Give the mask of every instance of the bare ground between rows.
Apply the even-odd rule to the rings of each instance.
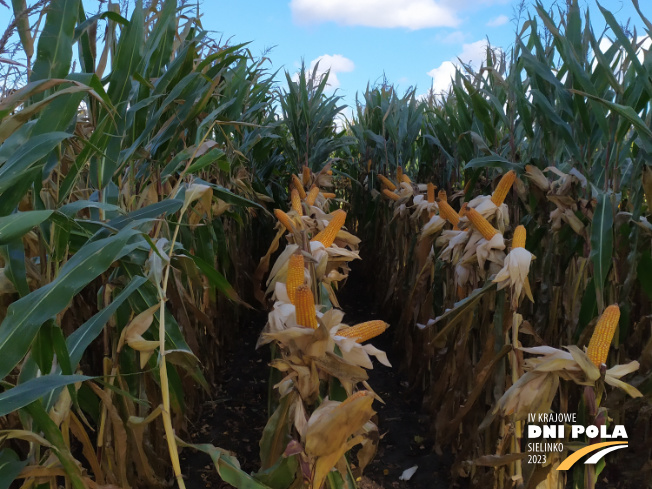
[[[366,469],[359,485],[365,489],[442,489],[452,487],[450,476],[451,457],[440,457],[432,451],[432,442],[428,434],[428,418],[420,411],[420,399],[409,391],[407,383],[398,370],[399,360],[397,353],[392,348],[392,329],[374,340],[374,345],[386,351],[394,368],[389,368],[375,362],[368,382],[386,404],[375,402],[374,407],[378,414],[378,425],[382,437],[376,457]],[[192,443],[209,443],[235,453],[243,469],[249,473],[259,469],[259,443],[267,418],[267,400],[269,369],[269,352],[267,348],[255,349],[256,340],[266,321],[266,315],[258,312],[241,322],[222,374],[222,383],[215,388],[212,400],[206,402],[189,427]],[[189,488],[216,488],[231,487],[220,479],[208,456],[187,450],[181,454]],[[345,322],[351,324],[377,318],[375,312],[369,308],[370,291],[364,288],[365,281],[351,281],[342,290],[340,301],[345,314]],[[403,471],[417,465],[418,469],[408,482],[399,479]]]

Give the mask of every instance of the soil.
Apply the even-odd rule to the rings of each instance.
[[[267,348],[255,349],[256,340],[266,321],[266,314],[259,313],[242,322],[238,341],[234,344],[222,373],[222,380],[213,399],[203,404],[201,411],[190,426],[192,443],[209,443],[235,453],[243,469],[249,473],[257,471],[259,467],[258,443],[267,420],[267,395],[269,371],[269,352]],[[409,391],[407,383],[397,368],[389,368],[375,362],[370,374],[369,383],[386,404],[375,402],[381,438],[377,455],[365,470],[358,487],[365,489],[442,489],[451,487],[450,468],[452,459],[439,456],[432,451],[433,442],[429,437],[427,417],[420,414],[420,398]],[[182,455],[188,488],[220,488],[231,487],[220,479],[208,455],[185,450]],[[376,318],[375,314],[369,308],[368,292],[359,286],[362,282],[350,282],[342,290],[340,301],[348,325]],[[392,348],[391,327],[385,334],[374,340],[374,345],[386,351],[392,365],[399,365],[398,355]],[[415,466],[419,467],[409,481],[400,480],[403,471]]]

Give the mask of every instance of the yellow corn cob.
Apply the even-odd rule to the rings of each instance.
[[[382,190],[383,195],[384,195],[394,201],[398,201],[400,197],[399,196],[399,195],[393,192],[386,188]]]
[[[308,193],[306,198],[306,202],[309,206],[313,206],[317,197],[319,193],[319,189],[317,186],[313,186]]]
[[[522,225],[520,225],[515,229],[512,241],[512,249],[517,248],[524,248],[526,240],[526,228]]]
[[[332,218],[328,225],[323,230],[313,237],[311,241],[319,241],[327,248],[332,245],[338,233],[344,224],[347,213],[339,208],[332,214]]]
[[[396,175],[396,179],[399,183],[403,181],[403,171],[402,166],[397,166]]]
[[[471,180],[468,180],[465,185],[462,193],[466,195],[469,190],[471,182]]]
[[[290,233],[294,233],[290,218],[286,213],[279,209],[275,209],[274,214],[280,223],[282,223]]]
[[[377,336],[384,332],[387,328],[388,324],[381,320],[373,320],[358,324],[352,327],[337,331],[337,335],[354,340],[358,343],[361,343]]]
[[[466,214],[468,210],[468,202],[464,202],[466,203],[463,203],[458,214],[459,214],[460,217],[464,217]]]
[[[620,314],[619,306],[614,304],[609,306],[604,310],[597,323],[587,349],[587,355],[594,365],[599,366],[606,362],[610,346],[614,336],[616,328],[619,322]]]
[[[395,184],[393,182],[383,175],[378,175],[378,177],[381,182],[385,187],[391,191],[395,190],[397,188]]]
[[[292,182],[299,193],[300,198],[303,200],[306,198],[306,194],[303,186],[301,181],[297,176],[293,174],[292,177]]]
[[[369,391],[365,390],[361,390],[356,392],[340,403],[340,405],[336,407],[339,408],[355,400],[368,395],[372,395]]]
[[[286,281],[286,286],[289,299],[292,304],[295,304],[296,291],[298,287],[304,284],[304,257],[300,254],[296,254],[290,256]]]
[[[367,172],[370,172],[372,163],[372,161],[373,160],[369,159],[367,165]]]
[[[306,167],[305,164],[302,169],[302,180],[303,186],[307,186],[310,182],[311,172],[307,165]]]
[[[313,294],[310,288],[306,283],[297,287],[295,295],[295,303],[297,324],[301,326],[317,329],[318,325],[316,317],[316,313]]]
[[[492,195],[491,200],[496,206],[500,206],[504,201],[516,178],[516,174],[512,169],[503,175],[498,184]]]
[[[477,230],[480,232],[487,241],[491,240],[498,232],[482,215],[472,208],[468,208],[466,212],[466,216]]]
[[[291,192],[291,206],[294,211],[300,216],[304,215],[303,214],[303,211],[301,201],[299,194],[299,193],[295,187]]]
[[[402,182],[407,183],[411,183],[411,180],[407,174],[402,174],[401,179]]]
[[[445,192],[441,192],[440,191],[439,196],[440,199],[438,203],[439,212],[440,216],[447,220],[457,229],[459,222],[459,216],[457,212],[448,204],[446,200],[446,196]],[[442,200],[442,193],[444,198]]]
[[[427,200],[430,204],[431,203],[435,202],[435,194],[436,186],[431,183],[428,183],[427,188]]]
[[[336,195],[335,193],[329,193],[327,192],[322,194],[326,199],[333,199],[337,196]]]

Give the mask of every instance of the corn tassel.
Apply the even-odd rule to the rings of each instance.
[[[296,292],[298,287],[304,284],[304,257],[300,254],[296,254],[290,256],[286,281],[286,287],[289,299],[292,304],[295,304]]]
[[[393,182],[383,175],[378,175],[378,177],[381,182],[385,187],[391,191],[395,191],[397,187]]]
[[[466,212],[466,216],[473,225],[482,235],[487,241],[491,240],[498,232],[484,217],[473,208],[469,208]]]
[[[301,326],[317,329],[318,325],[316,317],[316,313],[313,294],[310,288],[306,283],[297,287],[295,295],[295,303],[297,324]]]
[[[427,202],[430,203],[434,203],[435,201],[435,194],[436,186],[431,183],[428,183],[427,188]]]
[[[359,343],[361,343],[377,336],[383,333],[387,329],[388,324],[381,320],[373,320],[358,324],[352,327],[340,330],[336,334],[339,336],[351,339]]]
[[[291,206],[294,211],[300,216],[304,215],[303,214],[303,210],[299,193],[296,189],[292,189],[291,194]]]
[[[322,194],[325,199],[333,199],[337,196],[336,195],[335,193],[331,193],[327,192]]]
[[[515,229],[512,241],[512,249],[517,248],[524,248],[526,240],[526,228],[522,225],[520,225]]]
[[[308,185],[310,182],[311,172],[307,165],[306,167],[305,164],[302,169],[302,182],[304,187]]]
[[[313,237],[311,241],[319,241],[327,248],[332,245],[338,233],[344,224],[346,219],[347,214],[344,210],[338,209],[332,214],[332,218],[328,225],[323,230]]]
[[[609,306],[604,310],[597,323],[587,349],[587,355],[594,365],[599,367],[606,362],[609,351],[620,317],[620,310],[618,304],[614,304]]]
[[[306,193],[302,184],[301,180],[297,176],[293,174],[292,177],[292,183],[299,193],[299,195],[302,200],[305,200],[306,196]]]
[[[306,198],[306,202],[309,206],[313,206],[319,193],[319,189],[317,186],[313,186],[308,193]]]
[[[399,195],[393,192],[386,188],[384,190],[383,188],[382,194],[394,201],[398,201],[400,199]]]
[[[512,170],[510,170],[501,178],[498,184],[491,197],[491,201],[497,206],[500,206],[504,201],[516,178],[516,173]]]
[[[275,209],[274,214],[280,223],[284,225],[289,232],[292,233],[294,232],[290,217],[284,212],[283,211],[279,209]]]

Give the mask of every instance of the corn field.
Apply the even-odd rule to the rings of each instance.
[[[0,489],[187,487],[181,452],[206,457],[224,484],[243,489],[356,488],[384,440],[376,411],[385,402],[369,379],[369,369],[399,369],[420,401],[435,453],[451,455],[450,487],[546,489],[644,488],[652,467],[652,224],[648,221],[652,191],[652,54],[643,47],[652,34],[649,6],[632,1],[646,32],[629,32],[611,11],[599,6],[606,31],[596,34],[590,16],[575,1],[548,10],[538,1],[522,17],[510,50],[488,49],[480,70],[461,65],[447,93],[422,95],[384,83],[358,93],[352,117],[342,128],[336,122],[344,100],[327,89],[328,76],[302,66],[297,75],[271,73],[268,60],[254,56],[245,43],[218,42],[203,28],[198,7],[173,0],[102,5],[103,12],[90,14],[81,0],[0,2],[0,9],[13,19],[0,42],[0,329]],[[189,441],[198,411],[220,384],[229,349],[241,339],[240,324],[256,310],[267,315],[255,331],[268,368],[268,422],[255,442],[259,471],[245,472],[231,447]],[[557,470],[568,456],[605,439],[601,436],[566,439],[563,452],[543,451],[545,463],[529,463],[529,414],[573,413],[582,425],[627,428],[628,446],[595,463]],[[351,325],[339,302],[353,273],[373,297],[365,321]],[[391,352],[373,346],[380,334],[391,337]]]

